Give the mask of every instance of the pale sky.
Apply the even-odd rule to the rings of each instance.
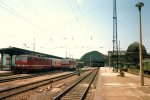
[[[62,57],[66,57],[66,51],[68,56],[73,56],[74,58],[78,58],[82,57],[86,53],[95,50],[100,52],[106,55],[108,51],[113,49],[112,38],[113,40],[113,0],[0,0],[0,48],[6,48],[10,46],[14,47],[25,48],[23,49],[33,50],[34,37],[35,39],[35,51],[54,55]],[[132,43],[139,40],[139,31],[138,26],[139,28],[138,9],[134,6],[137,2],[141,1],[145,4],[142,10],[142,21],[143,43],[149,53],[150,51],[150,30],[149,32],[150,24],[150,0],[117,0],[117,6],[118,28],[118,40],[120,40],[121,46],[120,46],[122,50],[127,50],[127,47]]]

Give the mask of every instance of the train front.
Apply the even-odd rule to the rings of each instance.
[[[16,56],[15,63],[16,67],[15,65],[15,71],[19,72],[22,71],[20,72],[27,70],[27,62],[28,56],[27,55],[23,55],[21,56]]]

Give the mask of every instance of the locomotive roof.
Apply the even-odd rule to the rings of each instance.
[[[14,47],[11,47],[7,48],[1,48],[0,51],[1,55],[3,53],[4,54],[15,55],[19,55],[28,54],[37,55],[44,56],[50,58],[55,58],[62,59],[64,58],[52,55],[41,53],[28,50]]]

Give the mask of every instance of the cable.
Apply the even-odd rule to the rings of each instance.
[[[17,0],[20,2],[27,8],[33,11],[33,12],[37,12],[37,9],[33,8],[30,3],[26,0]]]
[[[93,10],[94,12],[96,8],[97,9],[99,7],[103,6],[103,4],[108,0],[104,0],[98,4],[96,5],[98,6],[95,6],[91,9],[82,15],[77,19],[79,19],[93,12]]]
[[[129,29],[127,30],[135,34],[138,32],[136,32],[130,28],[125,24],[120,21],[120,19],[118,19],[118,22],[125,27]]]
[[[73,8],[69,0],[67,0],[68,3],[74,15],[77,22],[79,22],[79,21]]]
[[[0,1],[0,6],[7,11],[21,19],[25,21],[33,26],[38,29],[42,31],[43,32],[49,33],[48,32],[42,29],[42,28],[35,24],[25,17],[20,13],[18,12],[14,9],[10,7],[6,4],[4,2]]]
[[[70,8],[71,8],[72,11],[77,23],[80,25],[78,26],[83,33],[84,33],[83,27],[81,25],[77,16],[76,15],[76,14],[69,0],[67,0],[68,3]]]
[[[107,0],[103,0],[101,3],[97,4],[98,5],[94,7],[85,13],[83,14],[79,17],[76,16],[76,19],[78,19],[78,21],[82,18],[91,13],[94,11],[95,11],[96,8],[101,7],[101,5],[103,5],[106,1]],[[73,23],[73,20],[72,20],[67,23],[63,24],[63,26],[69,25],[69,24]],[[79,11],[81,11],[80,7],[78,6]],[[74,9],[72,7],[71,5],[71,9]],[[70,4],[69,3],[69,5],[70,5]]]

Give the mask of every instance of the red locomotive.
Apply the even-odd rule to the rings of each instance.
[[[17,72],[28,72],[37,70],[41,70],[56,69],[75,69],[75,64],[76,64],[74,60],[68,59],[57,59],[51,58],[41,57],[30,55],[18,55],[17,57],[16,55],[15,61],[15,65],[14,70]]]
[[[15,71],[25,71],[29,72],[27,71],[39,70],[46,69],[50,69],[52,64],[50,63],[52,62],[51,59],[39,57],[38,56],[26,55],[18,55],[20,56],[16,56],[15,63]]]

